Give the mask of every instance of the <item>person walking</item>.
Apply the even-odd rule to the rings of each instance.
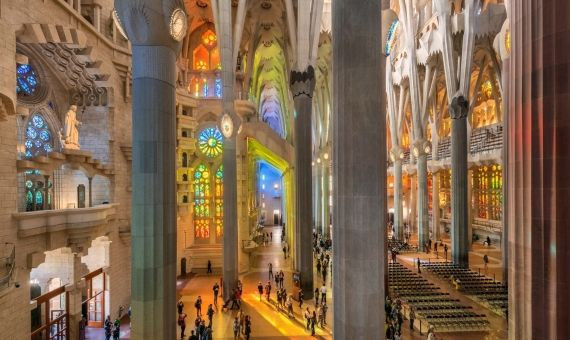
[[[214,313],[215,313],[213,308],[212,305],[213,304],[209,304],[207,312],[208,319],[209,323],[208,326],[210,328],[214,327],[212,325],[212,321]]]
[[[195,305],[197,316],[198,317],[200,317],[202,315],[201,312],[202,301],[201,296],[198,296],[197,301],[196,299]]]
[[[215,282],[215,283],[212,289],[213,289],[214,299],[214,304],[216,307],[217,309],[217,301],[220,288],[217,282]]]
[[[409,316],[410,330],[412,333],[414,329],[415,312],[415,308],[412,307],[410,310]]]
[[[187,315],[184,313],[179,313],[178,320],[178,325],[180,326],[181,332],[181,339],[185,338],[184,337],[186,325],[186,321]]]
[[[270,240],[272,243],[272,236],[273,236],[272,232],[270,232]]]
[[[188,340],[199,340],[198,336],[195,334],[195,330],[191,330],[191,334]]]
[[[485,254],[483,258],[484,264],[484,268],[486,272],[488,268],[488,265],[489,259],[487,254]]]
[[[325,285],[325,283],[323,283],[322,287],[320,289],[321,295],[321,299],[322,303],[326,303],[327,299],[326,298],[327,289]]]
[[[433,325],[430,325],[428,332],[427,339],[428,340],[436,340],[436,337]]]
[[[240,310],[238,314],[239,326],[239,333],[244,334],[245,334],[245,314]]]
[[[322,303],[322,308],[321,306],[323,313],[323,324],[327,324],[326,320],[327,310],[328,312],[328,307],[326,303]]]
[[[322,306],[319,306],[317,310],[318,322],[320,328],[324,328],[323,315],[323,310]]]
[[[287,259],[287,249],[285,244],[284,244],[282,249],[284,254],[284,259]]]
[[[251,331],[251,320],[250,316],[246,316],[246,321],[245,332],[246,340],[248,340],[250,339]]]
[[[315,327],[317,316],[315,311],[312,312],[311,323],[311,335],[315,336]]]
[[[421,274],[421,267],[420,269],[421,263],[419,256],[417,259],[417,268],[418,274]]]
[[[320,275],[321,271],[321,264],[320,259],[317,259],[317,263],[316,265],[317,271]]]
[[[444,255],[447,262],[448,248],[447,244],[444,244]]]
[[[259,296],[259,300],[260,302],[263,294],[263,286],[260,280],[257,287],[258,288]]]
[[[293,304],[292,297],[290,294],[287,298],[287,302],[286,303],[288,316],[291,317],[293,316]]]
[[[269,266],[269,279],[272,279],[273,277],[273,270],[272,263],[269,263],[268,268]]]
[[[306,307],[306,311],[304,313],[304,317],[306,321],[306,329],[308,330],[310,329],[311,315],[310,310],[309,312],[309,307]]]
[[[299,308],[302,309],[303,300],[304,294],[302,290],[303,289],[300,289],[298,294],[299,304]]]
[[[236,340],[238,339],[240,326],[238,317],[236,316],[234,320],[233,324],[234,340]]]
[[[268,281],[265,287],[266,298],[268,302],[270,300],[271,284],[271,283],[272,282]]]
[[[315,301],[315,305],[316,307],[319,303],[319,299],[320,293],[319,287],[316,287],[314,293]]]
[[[120,322],[117,318],[115,321],[112,334],[113,334],[113,340],[119,340],[120,338]]]
[[[109,315],[107,317],[104,323],[105,339],[106,340],[110,340],[112,335],[112,326],[113,326]]]
[[[207,274],[212,274],[212,264],[210,260],[208,260],[207,265]]]
[[[184,304],[182,300],[179,300],[178,304],[177,305],[178,314],[182,314],[183,312]]]

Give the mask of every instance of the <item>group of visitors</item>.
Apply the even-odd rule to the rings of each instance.
[[[239,338],[241,334],[245,335],[246,339],[248,340],[250,339],[251,331],[251,318],[249,315],[245,315],[241,310],[238,314],[234,319],[233,325],[234,339],[235,340]]]
[[[262,234],[263,242],[264,246],[268,246],[269,243],[272,243],[273,237],[273,233],[271,232],[263,232]]]
[[[237,309],[241,309],[241,299],[243,292],[243,286],[240,280],[238,280],[236,286],[237,287],[232,290],[232,292],[222,307],[222,311],[226,309],[231,309],[229,310]]]
[[[109,340],[111,339],[116,340],[120,339],[120,321],[118,318],[113,322],[111,322],[111,318],[108,315],[104,322],[105,340]]]
[[[385,304],[386,326],[386,339],[391,340],[402,340],[402,326],[404,318],[402,308],[402,304],[400,299],[396,297],[393,301],[389,296],[386,296]],[[410,319],[410,329],[413,330],[413,321],[414,320]]]
[[[313,254],[316,262],[317,273],[322,277],[322,281],[326,283],[327,276],[329,269],[329,265],[331,262],[331,258],[330,251],[332,246],[332,242],[330,238],[324,239],[321,234],[313,233]]]
[[[325,301],[321,305],[317,304],[316,309],[311,312],[308,306],[306,309],[303,316],[304,316],[306,323],[306,329],[311,331],[311,335],[315,335],[315,328],[318,324],[321,329],[324,329],[324,325],[326,325],[326,315],[328,308]]]

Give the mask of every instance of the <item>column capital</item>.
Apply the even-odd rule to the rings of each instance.
[[[298,97],[303,96],[308,98],[312,98],[315,85],[315,75],[313,66],[309,65],[305,71],[292,70],[290,77],[290,86],[292,93],[294,99]]]
[[[120,1],[115,1],[117,16],[120,22],[129,39],[133,45],[158,46],[163,46],[171,48],[176,54],[181,46],[181,42],[186,34],[188,29],[188,21],[186,12],[184,2],[180,0],[124,0]]]
[[[418,158],[420,156],[426,156],[431,154],[432,148],[431,142],[425,139],[418,139],[413,143],[412,150],[414,157]]]
[[[456,94],[452,101],[451,105],[449,107],[450,115],[452,119],[461,119],[466,118],[469,110],[469,104],[466,98],[460,93],[459,93],[457,94]]]

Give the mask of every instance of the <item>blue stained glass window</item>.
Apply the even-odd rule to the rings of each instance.
[[[40,132],[40,136],[41,140],[46,141],[48,141],[50,137],[50,135],[49,131],[45,130],[43,130]]]
[[[203,97],[207,97],[208,95],[208,85],[209,84],[205,83],[203,85]]]
[[[394,46],[396,31],[398,28],[399,24],[399,20],[397,19],[392,22],[392,23],[387,34],[387,37],[384,55],[389,56]]]
[[[41,154],[45,154],[53,150],[53,145],[52,134],[46,121],[41,114],[35,113],[30,118],[27,124],[26,131],[26,140],[24,144],[26,148],[25,156],[29,158]]]
[[[34,69],[28,64],[17,64],[17,94],[24,96],[30,96],[34,94],[36,90],[39,83],[38,77]]]
[[[33,195],[31,191],[28,191],[26,195],[26,202],[29,204],[33,204]]]
[[[38,206],[39,205],[43,204],[43,196],[41,192],[42,191],[36,191],[35,198],[35,202]]]
[[[219,78],[218,77],[215,81],[215,93],[216,97],[221,98],[222,96],[222,80]]]

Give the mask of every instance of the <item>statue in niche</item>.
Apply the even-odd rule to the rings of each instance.
[[[77,105],[71,105],[65,117],[64,126],[62,135],[64,144],[64,148],[73,149],[80,150],[79,139],[79,133],[78,129],[82,123],[77,120]]]

